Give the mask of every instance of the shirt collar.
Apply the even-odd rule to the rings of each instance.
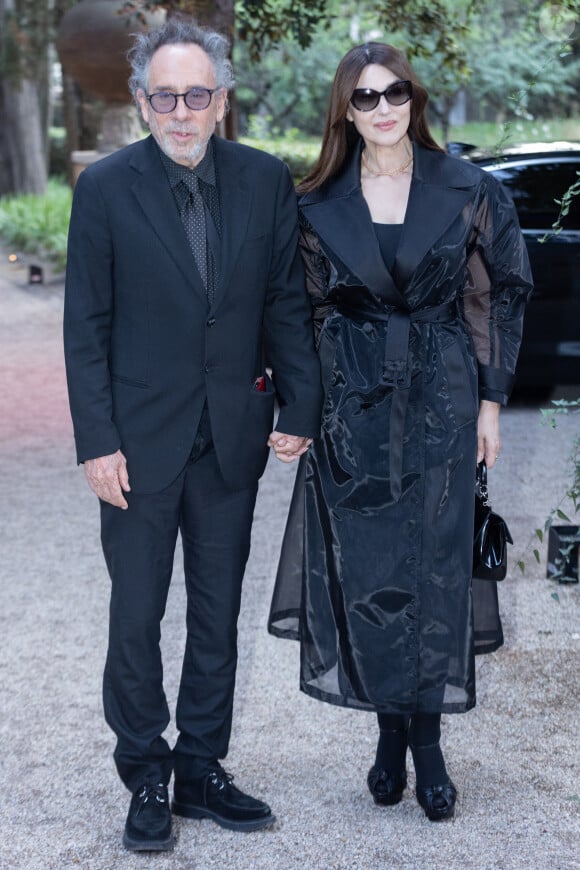
[[[174,161],[158,146],[161,159],[167,173],[171,187],[174,188],[182,181],[195,176],[200,180],[215,187],[216,185],[216,178],[214,154],[213,139],[210,139],[206,152],[200,163],[193,168],[186,167]]]

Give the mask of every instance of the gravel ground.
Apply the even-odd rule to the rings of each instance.
[[[233,735],[227,765],[241,787],[268,800],[279,820],[271,830],[248,834],[228,832],[207,821],[175,820],[177,843],[173,852],[154,855],[125,853],[120,842],[129,796],[117,778],[112,761],[113,737],[101,717],[100,684],[106,645],[108,582],[99,545],[97,504],[75,463],[65,389],[61,347],[62,283],[58,276],[44,285],[28,286],[26,263],[8,264],[5,250],[0,252],[0,467],[2,519],[0,525],[0,695],[3,786],[0,795],[0,867],[4,870],[133,870],[137,868],[204,870],[295,870],[386,868],[444,868],[448,870],[518,870],[530,867],[569,870],[580,867],[578,756],[578,587],[545,580],[545,545],[540,566],[534,562],[529,539],[565,489],[568,456],[579,418],[564,418],[555,431],[541,425],[537,406],[514,405],[504,413],[502,458],[490,481],[493,504],[507,518],[515,540],[509,576],[500,588],[506,643],[502,650],[478,660],[478,707],[468,715],[444,717],[444,744],[448,766],[460,793],[455,821],[438,825],[428,823],[409,788],[401,805],[380,809],[373,804],[364,784],[377,737],[374,716],[318,703],[298,692],[298,644],[268,637],[265,624],[294,470],[271,460],[260,488],[240,626],[240,657]],[[167,693],[174,708],[184,633],[184,598],[178,557],[163,633]],[[523,556],[527,567],[523,576],[514,563]],[[558,393],[573,398],[580,388]]]

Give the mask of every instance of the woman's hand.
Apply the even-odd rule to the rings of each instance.
[[[499,403],[483,400],[481,400],[477,426],[477,438],[478,442],[477,457],[478,464],[484,458],[488,469],[493,467],[499,454],[501,445],[500,438],[499,415],[501,407]]]

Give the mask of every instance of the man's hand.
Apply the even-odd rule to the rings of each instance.
[[[268,441],[268,445],[274,449],[276,456],[280,461],[288,463],[295,461],[303,454],[307,451],[312,442],[312,438],[284,434],[274,430],[270,435]]]
[[[84,470],[89,485],[93,491],[100,499],[124,510],[128,508],[128,504],[123,495],[123,491],[129,493],[130,489],[125,456],[118,450],[113,454],[84,461]]]
[[[482,400],[480,406],[477,425],[477,435],[478,441],[477,460],[478,464],[484,457],[488,469],[493,467],[499,455],[501,446],[500,439],[499,416],[501,405],[497,403],[485,400]]]

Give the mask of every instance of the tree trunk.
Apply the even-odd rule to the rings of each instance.
[[[9,82],[3,81],[0,85],[0,114],[3,118],[2,155],[5,169],[4,176],[4,189],[0,188],[0,194],[13,193],[27,193],[42,194],[46,191],[47,177],[47,163],[41,114],[36,83],[26,79],[19,82]]]
[[[447,94],[443,96],[440,115],[441,131],[443,143],[444,147],[448,144],[451,124],[450,122],[451,114],[456,97],[456,94]]]
[[[233,50],[235,19],[234,0],[182,0],[168,9],[168,17],[177,13],[189,15],[199,24],[214,29],[227,37]],[[238,110],[234,92],[230,92],[229,97],[229,110],[218,131],[220,135],[232,140],[238,139]]]
[[[49,13],[52,5],[51,0],[46,0],[37,12],[35,25],[39,30],[24,31],[22,21],[29,21],[24,13],[30,10],[20,7],[16,0],[0,0],[0,57],[3,62],[0,71],[0,115],[2,119],[2,132],[0,136],[0,194],[13,193],[34,193],[41,194],[45,192],[48,172],[47,121],[50,114],[49,97],[49,85],[46,72],[47,55],[46,32]],[[44,44],[44,49],[38,52],[35,46]]]

